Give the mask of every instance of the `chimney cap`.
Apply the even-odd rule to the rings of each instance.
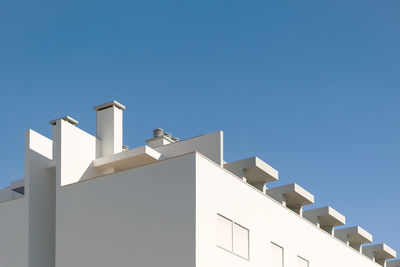
[[[79,123],[78,121],[69,116],[63,116],[65,117],[61,117],[50,121],[49,123],[52,125],[56,125],[56,121],[59,120],[63,120],[68,122],[74,125],[75,125]]]
[[[108,102],[94,107],[93,109],[97,111],[98,111],[114,106],[122,110],[125,110],[126,107],[120,103],[114,100],[109,102]]]

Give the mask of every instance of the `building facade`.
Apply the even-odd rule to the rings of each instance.
[[[91,135],[77,127],[77,121],[68,116],[51,121],[52,139],[48,138],[32,130],[26,132],[25,178],[14,182],[0,191],[0,214],[1,218],[0,237],[0,267],[107,267],[112,266],[131,267],[218,267],[222,266],[241,267],[373,267],[381,266],[400,267],[400,261],[391,259],[396,258],[396,252],[385,244],[372,244],[373,236],[359,226],[345,227],[345,217],[331,207],[319,207],[303,211],[303,206],[314,204],[314,196],[297,184],[275,187],[271,186],[278,178],[278,171],[256,157],[225,163],[223,155],[223,133],[219,131],[180,141],[161,129],[154,129],[152,138],[146,140],[146,145],[130,149],[123,145],[122,130],[124,105],[114,101],[96,107],[97,127],[96,136]]]

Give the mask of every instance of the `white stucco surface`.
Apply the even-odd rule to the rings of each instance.
[[[292,267],[297,266],[297,257],[299,256],[309,261],[311,266],[336,267],[340,266],[375,267],[380,266],[368,258],[345,244],[341,241],[331,236],[297,214],[273,200],[245,182],[229,173],[202,156],[196,156],[196,165],[196,266],[200,267],[217,266],[229,266],[233,267],[250,266],[260,267],[267,266],[270,259],[271,247],[271,241],[284,249],[284,258],[285,266]],[[217,214],[221,214],[239,223],[250,230],[250,261],[218,247],[216,243],[216,226]]]
[[[191,154],[126,171],[113,175],[105,176],[63,187],[57,190],[56,249],[56,267],[87,266],[105,267],[114,266],[131,266],[152,267],[156,266],[177,267],[194,266],[195,247],[195,165],[194,154]]]
[[[0,203],[0,212],[1,216],[0,223],[0,267],[16,267],[27,266],[28,260],[28,223],[26,202],[25,198],[21,198],[13,200]]]
[[[51,140],[31,130],[26,131],[26,148],[25,155],[26,159],[25,166],[25,185],[27,190],[25,190],[25,198],[29,201],[27,202],[28,246],[29,267],[50,267],[54,266],[54,260],[55,240],[54,231],[55,223],[54,219],[55,209],[55,185],[56,183],[54,171],[48,170],[47,167],[52,158],[52,140]]]

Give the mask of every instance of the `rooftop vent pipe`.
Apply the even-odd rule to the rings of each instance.
[[[155,138],[163,136],[164,132],[164,130],[160,128],[157,128],[153,130],[153,137]]]
[[[169,144],[176,142],[172,137],[171,133],[167,133],[161,128],[157,128],[153,130],[153,138],[146,140],[145,140],[150,147],[153,148]]]

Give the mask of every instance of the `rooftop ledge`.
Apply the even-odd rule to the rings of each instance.
[[[307,210],[303,212],[303,217],[307,219],[313,223],[317,225],[322,229],[331,234],[333,234],[333,227],[346,224],[345,223],[345,216],[341,214],[331,207],[327,206],[328,207],[325,207],[314,209]]]
[[[274,181],[278,180],[278,171],[273,168],[269,165],[257,157],[252,157],[250,158],[241,160],[227,163],[224,164],[224,168],[228,170],[238,176],[246,178],[246,181],[250,183],[265,183]]]
[[[93,167],[99,169],[115,168],[119,170],[124,170],[133,168],[154,162],[160,159],[161,154],[151,148],[147,146],[142,146],[126,151],[99,158],[93,161]]]
[[[306,190],[294,182],[293,184],[286,185],[268,189],[266,190],[266,194],[285,205],[287,207],[300,214],[302,206],[309,205],[314,203],[314,196]]]
[[[358,226],[353,226],[355,227],[349,227],[335,230],[334,234],[336,238],[340,239],[342,241],[355,249],[359,251],[361,250],[361,245],[366,243],[370,243],[374,240],[373,239],[372,235],[362,228]]]
[[[375,259],[376,262],[381,263],[388,259],[392,259],[396,257],[396,251],[391,248],[387,245],[383,243],[380,244],[368,245],[362,247],[362,253],[371,258]]]
[[[373,239],[372,235],[362,228],[358,226],[353,226],[355,227],[349,227],[335,230],[335,236],[339,239],[343,240],[344,242],[355,243],[363,244],[366,243],[370,243],[374,240]]]

